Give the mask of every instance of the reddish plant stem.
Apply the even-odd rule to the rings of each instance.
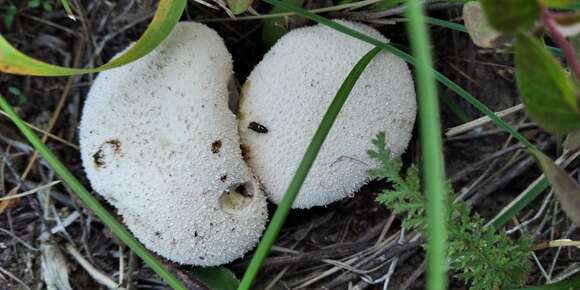
[[[545,7],[543,6],[541,16],[541,21],[551,34],[552,38],[558,45],[562,50],[566,58],[568,64],[578,79],[580,77],[580,63],[578,62],[573,48],[564,35],[560,32],[554,19],[554,15]]]

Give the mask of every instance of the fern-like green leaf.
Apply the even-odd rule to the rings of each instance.
[[[470,289],[475,290],[503,289],[507,287],[517,287],[523,285],[526,281],[530,271],[529,248],[531,241],[525,237],[515,241],[511,240],[504,232],[498,232],[494,227],[485,227],[485,220],[477,214],[472,214],[467,206],[462,202],[453,203],[455,195],[449,185],[449,194],[447,199],[449,214],[447,219],[449,234],[448,248],[447,250],[450,267],[456,271],[456,276],[471,285]],[[393,157],[386,145],[384,133],[380,133],[372,142],[375,148],[368,151],[369,156],[378,161],[381,166],[369,172],[370,177],[376,180],[384,180],[390,183],[393,189],[384,189],[377,197],[377,202],[385,205],[394,213],[404,218],[403,227],[408,230],[416,230],[422,234],[426,233],[425,199],[421,192],[419,175],[416,166],[412,165],[406,171],[405,175],[401,177],[402,162],[399,157]]]

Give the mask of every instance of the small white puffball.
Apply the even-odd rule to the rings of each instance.
[[[146,247],[164,257],[180,263],[207,266],[224,264],[242,256],[254,246],[263,232],[267,218],[266,198],[242,158],[236,120],[227,105],[227,84],[232,75],[232,59],[222,40],[216,32],[202,24],[189,22],[178,24],[167,40],[147,56],[131,64],[100,73],[91,88],[84,107],[80,128],[80,139],[82,162],[93,188],[118,209],[128,227]]]
[[[373,46],[322,25],[292,30],[279,40],[250,74],[242,90],[239,112],[241,137],[246,159],[262,183],[271,200],[276,203],[280,202],[323,116],[342,83],[354,66]],[[368,66],[356,84],[328,136],[294,204],[294,208],[307,208],[328,204],[351,195],[369,180],[367,171],[379,165],[367,156],[367,150],[373,148],[371,141],[381,130],[386,132],[388,147],[397,156],[404,152],[411,137],[416,113],[416,105],[414,85],[409,69],[402,59],[390,54],[380,53]],[[344,21],[336,21],[344,25],[383,41],[387,41],[378,31],[366,25]]]

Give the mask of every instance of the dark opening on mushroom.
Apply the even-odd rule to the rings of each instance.
[[[254,191],[254,187],[251,183],[247,182],[242,184],[235,184],[230,186],[229,190],[222,193],[218,200],[219,205],[220,209],[228,213],[233,214],[239,213],[251,203],[253,196]]]

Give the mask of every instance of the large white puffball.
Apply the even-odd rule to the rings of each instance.
[[[232,75],[232,59],[221,38],[216,32],[202,24],[186,22],[179,23],[169,37],[149,55],[128,65],[100,73],[91,88],[84,107],[80,128],[80,142],[83,165],[93,188],[115,206],[130,230],[146,247],[164,257],[180,263],[207,266],[224,264],[242,256],[256,244],[264,228],[267,217],[266,199],[242,158],[235,116],[229,110],[227,104],[227,84]]]
[[[373,46],[322,25],[292,30],[279,40],[264,57],[251,73],[243,87],[239,110],[240,132],[247,160],[264,186],[271,200],[276,203],[280,202],[319,123],[342,83],[353,67]],[[327,138],[294,204],[294,208],[307,208],[328,204],[351,195],[368,181],[367,171],[378,165],[368,157],[366,151],[373,148],[371,141],[380,130],[386,132],[388,146],[395,156],[404,152],[410,140],[416,113],[415,89],[409,69],[403,60],[391,54],[381,53],[371,62],[358,80]],[[337,22],[383,41],[387,41],[378,31],[366,25],[344,21]]]

